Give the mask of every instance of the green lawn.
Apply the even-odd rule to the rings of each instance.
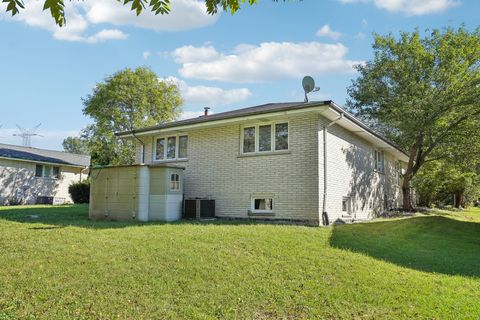
[[[325,228],[232,222],[156,224],[136,224],[93,222],[88,220],[86,206],[38,207],[0,207],[0,319],[279,319],[318,318],[327,319],[480,319],[480,210],[476,209],[456,214],[431,215]]]

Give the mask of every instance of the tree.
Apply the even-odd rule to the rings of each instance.
[[[466,149],[477,142],[479,137],[480,91],[480,29],[470,32],[463,27],[456,29],[435,30],[422,38],[418,30],[412,33],[403,32],[398,40],[391,34],[385,36],[375,35],[373,47],[374,51],[374,59],[356,67],[360,74],[348,89],[349,97],[347,105],[356,114],[374,126],[377,130],[406,151],[409,159],[403,178],[402,188],[404,209],[413,210],[410,188],[412,180],[425,163],[450,156],[450,154]]]
[[[480,194],[480,171],[478,165],[470,166],[464,166],[462,162],[453,162],[449,160],[439,160],[426,163],[419,171],[413,181],[416,192],[419,196],[419,201],[420,205],[430,207],[434,204],[438,206],[442,206],[446,204],[450,204],[457,208],[465,207],[477,200]]]
[[[141,14],[143,10],[148,9],[157,14],[170,14],[170,4],[171,0],[118,0],[119,3],[125,5],[130,5],[132,11],[135,11],[137,15]],[[229,11],[233,14],[239,10],[241,4],[247,2],[250,6],[258,2],[258,0],[205,0],[206,9],[208,14],[216,14],[218,10]],[[48,10],[58,26],[63,26],[66,24],[65,11],[65,5],[64,0],[43,0],[44,2],[43,11]],[[7,3],[6,12],[11,12],[12,16],[19,14],[21,9],[25,9],[25,4],[23,0],[2,0],[2,2]],[[278,2],[278,0],[274,0],[273,1]]]
[[[65,152],[73,153],[78,154],[89,154],[88,149],[86,143],[87,142],[79,137],[67,137],[67,138],[63,140],[62,145]]]
[[[88,126],[82,130],[80,140],[84,141],[92,158],[92,164],[98,165],[121,164],[129,164],[134,162],[135,150],[135,142],[130,139],[117,139],[114,133],[120,131],[125,131],[140,127],[151,126],[164,122],[173,120],[180,115],[182,100],[178,87],[173,83],[160,81],[155,73],[148,68],[141,67],[134,70],[128,68],[120,71],[105,79],[103,83],[98,83],[91,94],[83,99],[84,108],[82,112],[94,120],[93,124]]]

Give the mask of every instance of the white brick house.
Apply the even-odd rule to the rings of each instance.
[[[0,144],[0,205],[7,204],[12,201],[20,201],[25,204],[34,204],[39,202],[51,202],[56,201],[56,203],[72,202],[68,191],[68,187],[71,183],[87,178],[90,161],[90,156],[74,154],[57,151],[27,147],[4,144]]]
[[[330,100],[321,102],[269,104],[173,122],[116,134],[123,138],[131,137],[137,140],[137,162],[146,164],[163,163],[173,163],[185,168],[184,187],[185,198],[210,198],[216,200],[216,216],[224,217],[298,220],[321,225],[324,211],[330,221],[356,219],[369,219],[382,210],[397,206],[401,204],[400,173],[408,156]]]

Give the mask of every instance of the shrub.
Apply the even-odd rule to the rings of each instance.
[[[89,181],[85,180],[84,181],[76,182],[73,183],[69,186],[68,191],[74,203],[89,203],[90,184]]]
[[[19,197],[12,197],[8,199],[7,198],[6,205],[9,206],[15,206],[22,205],[24,201],[24,199]]]

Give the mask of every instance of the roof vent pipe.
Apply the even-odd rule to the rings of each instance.
[[[204,107],[204,116],[208,116],[210,107]]]

